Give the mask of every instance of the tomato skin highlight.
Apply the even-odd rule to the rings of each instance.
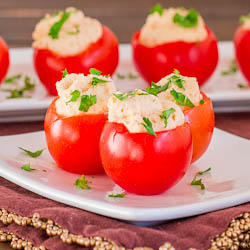
[[[5,77],[8,71],[9,67],[9,51],[8,46],[5,41],[4,41],[2,37],[0,37],[0,84],[1,84]]]
[[[215,36],[207,26],[206,27],[208,33],[207,38],[200,42],[196,43],[189,43],[181,41],[167,43],[153,47],[149,47],[142,45],[139,41],[140,31],[136,32],[133,36],[132,40],[133,56],[134,63],[138,72],[150,85],[152,81],[157,82],[165,76],[172,73],[174,69],[178,69],[182,75],[196,77],[199,84],[201,86],[207,81],[214,71],[218,62],[218,52],[217,41]]]
[[[64,57],[57,55],[51,51],[46,49],[34,49],[33,60],[36,72],[41,81],[51,95],[57,95],[55,83],[62,79],[62,70],[67,69],[68,73],[78,73],[89,74],[89,68],[95,68],[101,71],[103,75],[113,74],[118,64],[119,58],[118,40],[117,39],[110,29],[103,25],[103,35],[97,42],[93,43],[86,49],[82,52],[76,55]]]
[[[189,123],[192,135],[193,143],[193,151],[192,162],[195,162],[197,160],[204,154],[208,147],[212,138],[215,122],[213,107],[211,99],[207,97],[204,93],[201,92],[202,96],[203,96],[204,104],[201,104],[192,108],[185,110],[184,113],[186,121]]]
[[[102,130],[107,119],[107,114],[87,114],[69,117],[63,117],[57,114],[55,105],[56,97],[50,106],[46,114],[44,127],[48,148],[51,155],[59,167],[69,172],[86,175],[99,174],[104,172],[100,159],[99,150],[99,143]]]
[[[238,65],[245,78],[247,79],[249,86],[250,84],[250,68],[249,64],[250,56],[250,30],[244,29],[244,28],[240,26],[236,31],[235,35],[234,36],[234,42],[235,54]]]
[[[192,138],[190,129],[187,123],[173,130],[158,132],[156,137],[147,133],[129,133],[126,127],[122,124],[107,122],[103,130],[100,141],[100,153],[103,166],[107,175],[117,184],[127,191],[133,193],[141,195],[154,195],[159,194],[170,188],[182,178],[191,162],[192,152]]]

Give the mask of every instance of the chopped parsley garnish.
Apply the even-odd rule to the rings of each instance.
[[[94,106],[92,105],[96,104],[97,100],[96,95],[83,95],[82,94],[81,99],[79,110],[82,111],[87,112],[91,106]]]
[[[89,72],[93,75],[99,75],[97,76],[101,75],[102,72],[94,68],[90,68]]]
[[[148,133],[155,136],[156,138],[157,136],[152,127],[152,123],[151,122],[148,118],[144,117],[143,116],[143,121],[146,122],[141,124],[146,128],[146,129]]]
[[[70,35],[75,35],[79,33],[80,33],[79,25],[76,25],[75,27],[75,31],[70,32],[66,32]]]
[[[30,163],[26,164],[22,166],[21,165],[21,169],[26,170],[24,171],[31,172],[37,170],[35,169],[30,167]]]
[[[122,74],[118,73],[116,74],[117,78],[122,80],[126,78],[126,76]]]
[[[239,21],[240,24],[244,24],[246,18],[249,18],[250,20],[250,12],[249,14],[245,16],[241,15],[243,16],[240,16]]]
[[[64,12],[62,15],[62,16],[59,21],[55,22],[51,27],[48,35],[52,37],[52,39],[58,39],[59,33],[63,25],[70,16],[71,12]]]
[[[180,71],[176,69],[174,69],[173,73],[178,76],[180,75]]]
[[[90,189],[92,188],[88,185],[93,182],[86,180],[85,176],[83,175],[78,179],[76,180],[74,184],[77,188],[84,189]]]
[[[15,81],[20,79],[22,75],[21,74],[17,74],[17,75],[12,76],[5,79],[4,82],[5,83],[15,83],[17,82]]]
[[[34,152],[28,150],[21,147],[18,147],[19,149],[23,151],[28,155],[33,158],[37,158],[38,157],[42,154],[45,149],[38,150]]]
[[[162,15],[164,10],[161,4],[157,3],[159,4],[157,4],[151,9],[151,13],[155,13],[155,12],[159,13],[160,17]]]
[[[147,89],[145,91],[149,94],[157,96],[160,93],[168,89],[169,85],[171,81],[168,81],[167,83],[162,86],[158,86],[156,83],[152,82],[152,87],[145,88]]]
[[[199,13],[195,11],[195,10],[191,8],[187,14],[186,16],[183,16],[178,13],[175,14],[173,18],[173,22],[178,24],[179,26],[187,28],[192,27],[193,27],[197,26],[198,22],[198,19]]]
[[[92,86],[96,86],[97,84],[111,82],[109,80],[105,80],[95,77],[92,78],[92,84],[91,82]]]
[[[242,84],[239,83],[237,86],[239,88],[246,88],[246,86]]]
[[[204,104],[204,100],[200,100],[200,103],[201,105]]]
[[[63,74],[62,77],[63,78],[67,77],[65,76],[68,75],[68,72],[66,68],[65,68],[64,71],[62,71]]]
[[[167,127],[167,123],[168,119],[171,115],[172,114],[177,111],[173,108],[170,108],[170,109],[162,111],[162,115],[160,117],[161,119],[165,119],[164,120],[165,127]]]
[[[175,91],[177,90],[172,89],[170,92],[170,93],[173,97],[177,103],[178,105],[182,106],[186,106],[192,108],[195,106],[188,97],[187,97],[183,94],[179,92]]]
[[[81,91],[75,90],[71,93],[72,98],[71,96],[71,99],[67,102],[65,103],[67,104],[71,102],[76,102],[79,98],[81,93],[79,92]]]
[[[222,70],[221,75],[227,75],[236,73],[238,70],[238,69],[237,65],[236,60],[232,60],[230,67],[227,71],[223,71]]]
[[[109,194],[108,197],[115,198],[123,198],[128,194],[126,193],[121,193],[119,194]]]
[[[134,74],[130,72],[129,74],[128,72],[128,78],[131,79],[137,79],[138,77],[138,75],[134,75]]]
[[[121,101],[125,100],[129,97],[132,97],[138,95],[146,95],[149,93],[143,92],[138,92],[138,89],[125,93],[120,93],[118,94],[114,93],[113,95],[118,99]]]
[[[146,87],[146,91],[149,95],[150,94],[157,96],[160,93],[167,90],[171,82],[172,83],[176,84],[179,88],[185,89],[183,85],[183,81],[180,75],[180,73],[176,68],[173,73],[175,74],[173,75],[168,79],[167,83],[162,86],[157,85],[155,82],[152,82],[152,86],[147,88]]]
[[[205,189],[205,185],[202,183],[202,179],[197,179],[197,176],[200,175],[200,176],[203,175],[211,170],[211,168],[206,169],[205,171],[201,171],[197,172],[191,183],[191,185],[195,185],[200,186],[201,190],[204,190]]]

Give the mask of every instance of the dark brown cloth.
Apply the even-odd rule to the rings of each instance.
[[[127,248],[140,247],[150,247],[156,250],[167,241],[171,243],[177,250],[186,250],[192,247],[197,249],[204,250],[210,246],[210,242],[216,235],[225,231],[229,224],[232,218],[243,212],[250,212],[250,203],[235,207],[185,219],[170,221],[160,225],[149,227],[142,227],[133,225],[113,219],[101,216],[59,203],[42,197],[24,189],[0,177],[0,208],[4,208],[11,212],[24,216],[31,217],[35,212],[39,213],[42,218],[49,218],[70,231],[70,233],[79,234],[86,236],[99,236],[108,238],[115,241],[119,245]],[[82,249],[81,247],[73,245],[66,245],[57,237],[48,237],[45,232],[31,227],[23,227],[13,224],[6,226],[0,223],[0,228],[13,233],[19,236],[29,240],[36,246],[42,245],[51,250],[72,249]]]

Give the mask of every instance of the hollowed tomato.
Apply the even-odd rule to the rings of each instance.
[[[51,95],[57,95],[56,87],[55,85],[57,81],[61,80],[62,76],[62,71],[66,68],[69,73],[81,73],[88,74],[90,68],[95,68],[101,71],[103,75],[113,74],[117,66],[119,58],[118,41],[116,37],[112,32],[112,31],[105,26],[103,26],[103,34],[101,38],[96,42],[91,44],[87,49],[77,55],[64,57],[56,54],[49,50],[45,49],[34,49],[34,53],[33,58],[35,69],[41,81],[47,89]]]
[[[208,147],[210,143],[212,136],[215,124],[214,114],[213,107],[211,99],[207,97],[203,92],[202,94],[204,103],[189,109],[189,108],[184,111],[185,117],[190,126],[192,134],[193,144],[193,151],[192,162],[196,161],[198,159],[204,154]]]
[[[191,162],[192,152],[192,138],[190,129],[187,123],[172,130],[156,132],[157,137],[146,133],[129,133],[126,127],[122,124],[107,122],[103,130],[100,141],[100,154],[104,169],[108,176],[117,184],[127,191],[133,193],[143,195],[152,195],[159,194],[170,188],[182,178]]]
[[[9,52],[8,47],[5,41],[0,37],[0,84],[5,77],[7,73],[9,66]]]
[[[133,57],[135,65],[138,71],[145,80],[150,83],[153,81],[157,82],[165,76],[172,73],[174,69],[178,69],[182,75],[196,77],[200,86],[205,83],[215,70],[218,60],[218,54],[217,41],[215,36],[210,29],[206,27],[208,33],[207,38],[199,42],[194,43],[189,43],[181,41],[165,43],[165,44],[153,47],[148,47],[141,44],[139,40],[140,32],[135,33],[132,39]]]
[[[240,69],[247,80],[249,85],[250,85],[250,68],[249,64],[250,56],[250,30],[248,29],[244,29],[244,28],[240,26],[237,30],[234,37],[234,43],[236,59]]]
[[[93,174],[98,174],[104,172],[100,159],[99,152],[99,143],[102,130],[107,119],[107,114],[86,114],[69,117],[64,117],[57,114],[55,104],[56,98],[50,106],[46,114],[44,126],[48,148],[51,155],[59,167],[69,172],[88,175]]]

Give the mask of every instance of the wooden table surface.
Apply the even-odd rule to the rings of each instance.
[[[41,1],[23,0],[13,0],[3,1],[0,1],[0,34],[8,43],[10,47],[26,47],[31,45],[31,34],[35,25],[42,16],[47,12],[52,13],[56,10],[63,9],[68,6],[73,6],[83,10],[86,15],[97,18],[104,24],[110,27],[118,37],[120,42],[130,42],[132,34],[143,25],[146,16],[151,7],[157,2],[153,0],[138,0],[134,1],[130,0],[109,0],[105,1],[101,0],[73,0],[69,1],[63,0],[45,0]],[[238,21],[240,15],[250,12],[250,0],[212,0],[208,1],[192,0],[188,1],[182,0],[174,0],[162,1],[156,1],[162,3],[164,7],[175,6],[192,7],[196,9],[201,13],[209,27],[213,30],[219,40],[232,40]],[[244,137],[250,139],[250,113],[243,113],[239,114],[216,114],[216,125],[217,127]],[[43,122],[25,122],[23,123],[0,123],[0,136],[5,135],[35,131],[43,129]],[[7,245],[0,243],[0,250],[5,250],[10,249]]]

